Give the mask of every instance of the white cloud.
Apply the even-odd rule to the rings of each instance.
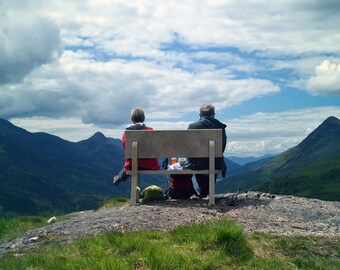
[[[338,26],[340,22],[339,14],[340,8],[336,1],[331,0],[319,1],[312,1],[308,0],[298,1],[287,0],[274,2],[245,0],[241,2],[236,0],[222,1],[189,1],[184,0],[164,1],[160,0],[152,1],[123,1],[119,0],[107,1],[48,1],[39,11],[54,18],[62,27],[63,38],[72,41],[76,35],[92,41],[97,47],[109,52],[124,55],[141,56],[155,58],[162,54],[159,50],[162,45],[171,42],[175,39],[193,46],[204,46],[235,47],[245,51],[271,51],[283,53],[327,52],[339,52],[340,35],[338,33]]]
[[[65,117],[81,117],[85,123],[100,125],[120,125],[128,121],[130,110],[136,106],[142,107],[148,110],[153,119],[161,119],[166,115],[171,118],[178,118],[189,112],[196,112],[197,108],[205,102],[212,102],[222,110],[259,96],[276,93],[280,89],[270,81],[253,78],[233,80],[228,77],[223,69],[217,70],[198,70],[193,73],[164,64],[139,60],[126,62],[118,61],[99,62],[92,60],[89,54],[83,51],[73,52],[65,51],[59,62],[38,68],[29,74],[21,84],[9,86],[3,86],[0,96],[0,116],[7,118],[13,118],[21,115],[32,116]]]
[[[340,95],[340,64],[330,62],[329,60],[325,60],[315,68],[315,76],[310,77],[307,83],[307,90],[314,94],[338,95]]]
[[[33,12],[26,12],[26,4],[20,8],[15,5],[18,2],[14,0],[12,4],[6,1],[0,5],[0,14],[1,18],[0,31],[0,84],[17,82],[22,79],[34,69],[44,64],[46,64],[58,58],[62,51],[62,46],[59,29],[56,24],[49,18]]]
[[[227,122],[228,138],[228,143],[225,155],[250,156],[260,156],[269,153],[277,153],[282,152],[298,144],[325,120],[328,116],[334,116],[340,119],[340,107],[317,107],[273,113],[257,113],[234,119]]]
[[[0,25],[0,117],[17,121],[22,117],[25,124],[31,116],[33,125],[46,124],[49,130],[63,134],[63,123],[72,123],[80,129],[91,130],[89,126],[99,127],[105,130],[122,130],[122,126],[129,122],[129,114],[132,107],[139,106],[146,110],[148,120],[157,127],[188,127],[184,117],[195,111],[202,103],[211,102],[222,111],[258,97],[275,94],[288,85],[305,88],[313,94],[339,95],[340,13],[339,1],[294,0],[276,1],[231,0],[193,1],[181,0],[167,1],[157,0],[153,1],[97,0],[72,1],[4,0],[0,6],[2,21]],[[229,152],[238,155],[259,155],[265,152],[278,152],[296,144],[302,136],[301,129],[307,119],[309,131],[329,113],[331,108],[338,112],[338,107],[326,107],[309,111],[311,116],[304,116],[298,111],[273,114],[255,114],[232,120],[229,125],[230,135]],[[48,123],[54,123],[54,119],[59,119],[60,131],[53,130]],[[324,62],[313,72],[313,68],[324,60],[324,55],[329,55],[329,64]],[[70,128],[67,136],[74,137]]]
[[[20,127],[26,129],[31,132],[46,132],[62,138],[69,141],[76,142],[87,139],[97,132],[102,132],[105,136],[120,139],[123,131],[123,127],[120,129],[100,128],[94,125],[89,124],[85,124],[78,118],[53,118],[53,119],[46,117],[32,117],[28,118],[14,118],[10,120],[15,125]]]

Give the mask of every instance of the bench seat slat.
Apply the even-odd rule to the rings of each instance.
[[[156,174],[160,175],[179,174],[209,174],[209,170],[138,170],[138,174],[143,175],[151,175]],[[132,175],[132,170],[127,170],[126,173],[128,175]],[[215,172],[216,174],[221,173],[221,170],[215,170]]]

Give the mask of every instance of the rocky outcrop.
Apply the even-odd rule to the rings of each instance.
[[[332,202],[288,196],[279,196],[254,192],[238,194],[221,194],[216,197],[216,206],[209,208],[207,200],[196,199],[186,200],[172,200],[152,202],[135,206],[126,205],[118,208],[104,208],[94,211],[86,211],[72,214],[69,220],[53,223],[45,227],[29,231],[22,236],[13,240],[0,242],[0,256],[7,253],[21,254],[27,250],[35,248],[40,245],[55,242],[70,242],[78,239],[114,231],[124,232],[146,230],[152,230],[169,231],[178,226],[193,223],[199,223],[215,219],[224,218],[236,220],[242,225],[247,233],[258,232],[270,233],[277,235],[304,235],[333,236],[340,237],[340,202]]]
[[[239,194],[236,206],[225,213],[226,217],[237,220],[245,229],[248,233],[255,232],[260,232],[269,233],[277,235],[296,235],[305,236],[309,235],[318,236],[340,236],[340,201],[334,201],[330,202],[316,199],[309,199],[291,196],[277,196],[270,194],[266,194],[252,192],[248,194]]]

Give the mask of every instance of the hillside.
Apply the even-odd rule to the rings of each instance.
[[[76,143],[70,142],[46,133],[31,133],[8,122],[0,119],[0,216],[23,215],[50,212],[62,213],[96,208],[102,200],[116,197],[129,196],[130,190],[129,182],[122,183],[118,186],[112,185],[112,178],[122,167],[124,155],[120,140],[109,138],[98,132],[88,139]],[[340,152],[339,139],[339,120],[334,117],[330,117],[297,146],[285,152],[278,156],[260,160],[241,166],[228,159],[226,161],[228,168],[228,178],[223,181],[218,180],[216,189],[219,193],[252,187],[263,181],[267,181],[279,178],[304,169],[316,163],[333,157]],[[143,186],[156,183],[164,188],[168,185],[166,180],[157,176],[143,176],[142,182]],[[324,175],[328,176],[331,172],[324,172]],[[246,173],[241,173],[245,170],[251,170]],[[328,181],[324,181],[325,186]],[[317,181],[315,177],[313,181]]]
[[[300,143],[296,146],[275,157],[270,159],[261,166],[248,172],[228,177],[223,181],[219,181],[216,188],[219,193],[231,191],[235,191],[239,189],[250,189],[261,182],[272,181],[282,177],[291,175],[296,172],[302,170],[319,162],[328,160],[340,154],[340,144],[338,143],[340,140],[340,120],[334,117],[329,117]]]
[[[229,175],[234,175],[244,171],[244,167],[234,162],[228,158],[224,158],[225,162],[227,166],[227,170]]]
[[[254,187],[253,190],[278,194],[287,194],[305,197],[315,198],[325,200],[340,200],[340,156],[335,157],[315,164],[293,174],[289,176],[282,177],[274,181],[268,181],[259,185]]]
[[[109,139],[99,132],[88,139],[76,143],[70,142],[46,133],[31,133],[8,122],[0,119],[0,216],[23,214],[35,214],[43,212],[68,212],[96,208],[102,200],[114,197],[127,196],[130,188],[128,183],[123,183],[117,187],[112,184],[112,178],[123,166],[124,153],[119,140]],[[151,182],[146,180],[146,184]]]
[[[257,157],[244,157],[228,156],[227,158],[232,161],[242,166],[243,166],[250,163],[256,162],[261,160],[268,159],[272,157],[273,156],[268,154],[266,155],[265,155]]]

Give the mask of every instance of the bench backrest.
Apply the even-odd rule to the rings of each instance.
[[[209,158],[209,171],[204,171],[180,170],[181,173],[194,173],[209,174],[209,205],[215,205],[215,157],[223,157],[222,148],[222,129],[197,129],[193,130],[149,130],[125,131],[125,156],[132,159],[132,170],[126,174],[131,174],[132,178],[131,187],[131,205],[137,205],[137,196],[136,192],[138,172],[137,163],[138,158],[186,157],[194,158],[198,158],[202,157]],[[165,172],[163,171],[152,171],[144,170],[143,173],[149,172],[154,173]]]
[[[132,158],[132,142],[138,142],[138,158],[149,158],[172,157],[172,156],[179,157],[209,157],[209,141],[212,140],[215,142],[215,157],[223,157],[222,148],[222,129],[192,129],[190,130],[143,130],[133,131],[129,130],[125,131],[125,156],[128,158]]]

